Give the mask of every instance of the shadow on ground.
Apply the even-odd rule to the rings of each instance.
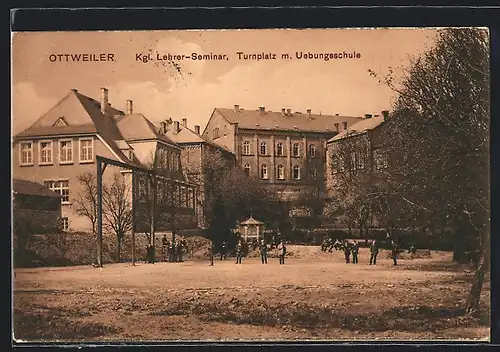
[[[489,325],[489,312],[482,311],[479,317],[466,317],[464,308],[435,308],[426,306],[393,308],[379,312],[367,314],[353,314],[345,309],[333,309],[327,306],[320,307],[297,303],[285,307],[269,305],[262,301],[252,302],[243,302],[233,297],[229,305],[223,305],[216,303],[193,304],[188,302],[175,304],[166,309],[149,313],[156,316],[189,315],[197,315],[199,319],[206,321],[214,321],[228,323],[272,326],[285,325],[300,328],[317,328],[326,327],[369,332],[393,330],[414,332],[419,331],[440,330],[465,325]]]
[[[101,337],[120,332],[122,330],[97,323],[92,324],[77,322],[60,315],[32,314],[27,314],[19,310],[15,310],[14,315],[14,323],[15,327],[14,331],[15,339],[19,340],[86,340]]]

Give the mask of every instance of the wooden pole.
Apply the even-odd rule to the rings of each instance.
[[[102,263],[102,170],[102,164],[99,160],[97,163],[97,224],[98,228],[97,249],[97,266],[101,268],[103,266]]]
[[[154,175],[151,175],[152,179],[151,180],[151,189],[152,193],[151,202],[151,218],[150,229],[151,237],[150,241],[151,251],[151,262],[154,263],[155,261],[155,236],[156,206],[156,188],[157,182],[156,175],[152,174]]]
[[[132,181],[132,198],[131,202],[132,208],[132,224],[131,228],[132,244],[132,265],[135,265],[135,240],[136,222],[136,218],[135,214],[136,210],[136,180],[135,173],[136,172],[132,171],[131,178],[132,178],[131,183]]]

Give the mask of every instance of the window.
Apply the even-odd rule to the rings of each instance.
[[[315,156],[315,146],[314,144],[310,144],[309,147],[309,156],[312,158],[316,157]]]
[[[282,180],[284,180],[285,179],[284,174],[284,166],[280,164],[280,165],[277,166],[277,179]]]
[[[246,155],[250,155],[250,143],[249,141],[245,141],[243,144],[243,154]]]
[[[357,168],[357,157],[356,152],[352,152],[350,156],[350,169],[352,170],[356,170]]]
[[[387,156],[382,153],[378,150],[374,151],[374,160],[375,168],[378,170],[388,168],[388,160]]]
[[[299,180],[300,178],[300,167],[297,165],[296,164],[293,168],[293,179],[295,180]]]
[[[39,146],[40,155],[39,160],[39,164],[42,165],[48,165],[53,163],[52,158],[52,141],[40,141]]]
[[[92,137],[87,139],[80,139],[80,163],[93,162],[93,141]]]
[[[339,156],[338,161],[338,168],[339,172],[344,172],[345,170],[345,161],[343,156]]]
[[[194,203],[194,189],[192,188],[188,188],[188,203],[187,207],[193,209],[195,208]]]
[[[64,180],[60,181],[47,181],[44,183],[45,187],[46,187],[59,194],[62,196],[62,200],[61,198],[62,203],[68,203],[69,201],[69,181],[67,180]]]
[[[60,164],[71,163],[73,162],[73,158],[72,151],[73,153],[72,141],[70,140],[61,140],[60,142],[59,161]]]
[[[220,137],[219,130],[218,126],[217,128],[216,126],[213,130],[213,139],[216,139]]]
[[[338,156],[332,155],[332,159],[331,157],[332,163],[331,165],[332,169],[332,174],[336,174],[339,170],[339,160]]]
[[[364,168],[364,159],[365,157],[363,153],[361,152],[360,151],[358,158],[358,165],[360,170],[363,170]]]
[[[23,165],[33,165],[33,143],[31,142],[22,142],[20,145],[20,164]]]
[[[69,229],[69,221],[68,217],[62,217],[61,220],[62,230],[64,231],[68,231]]]
[[[267,155],[267,143],[265,142],[261,142],[260,147],[260,154],[263,155]]]
[[[300,150],[299,149],[299,145],[298,143],[294,143],[292,147],[292,154],[294,157],[298,157],[299,155]]]
[[[224,128],[224,136],[227,136],[227,125],[225,125]]]
[[[248,163],[244,165],[244,170],[247,176],[251,176],[250,175],[251,168],[249,164]]]
[[[313,180],[317,179],[317,169],[315,165],[311,165],[309,171],[309,178]]]
[[[278,142],[276,146],[276,155],[279,156],[283,156],[283,143],[279,142]]]
[[[268,169],[266,164],[263,164],[261,167],[261,179],[268,179]]]

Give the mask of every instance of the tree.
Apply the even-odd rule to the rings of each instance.
[[[399,94],[386,130],[391,141],[385,146],[393,158],[392,172],[396,176],[392,188],[397,198],[402,199],[425,211],[427,219],[431,222],[445,222],[447,227],[455,231],[455,243],[454,260],[461,262],[466,260],[465,252],[468,247],[481,252],[474,283],[468,302],[467,311],[472,312],[476,310],[489,254],[489,201],[489,182],[488,178],[489,162],[489,49],[488,34],[486,30],[469,28],[453,28],[439,31],[435,45],[425,53],[413,60],[401,83],[397,82],[392,73],[379,79]],[[376,73],[369,71],[373,76],[378,77]]]
[[[97,185],[96,177],[95,173],[89,172],[85,172],[76,177],[80,185],[81,189],[78,196],[74,201],[73,209],[74,209],[77,215],[87,218],[91,224],[92,233],[97,236]]]
[[[104,225],[108,232],[115,234],[117,242],[117,247],[116,258],[117,262],[121,262],[121,247],[124,236],[130,231],[132,230],[132,209],[130,185],[127,184],[123,176],[118,173],[115,173],[112,184],[108,186],[103,186],[103,209]]]

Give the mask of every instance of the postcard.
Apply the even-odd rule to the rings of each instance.
[[[13,339],[17,342],[54,342],[303,341],[488,341],[490,336],[489,33],[485,28],[355,28],[347,29],[193,30],[56,32],[12,32],[12,167]]]

